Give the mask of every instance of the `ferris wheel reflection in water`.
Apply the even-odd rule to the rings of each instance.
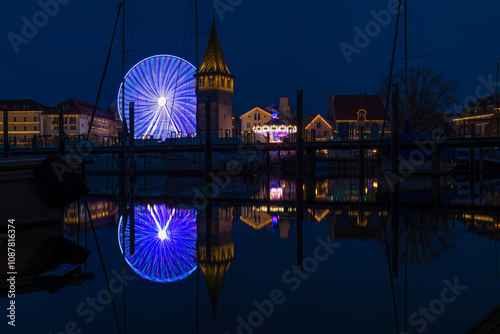
[[[118,240],[121,252],[125,252],[125,259],[129,266],[140,276],[148,280],[163,283],[179,281],[191,275],[197,268],[195,256],[196,252],[197,229],[196,218],[198,212],[194,209],[167,208],[165,204],[142,205],[134,206],[135,218],[134,228],[135,236],[135,254],[130,254],[130,221],[127,217],[127,224],[123,232],[123,217],[120,218],[118,229]]]

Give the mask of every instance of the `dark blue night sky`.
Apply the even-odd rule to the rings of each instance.
[[[368,23],[376,22],[371,12],[385,10],[396,1],[311,1],[217,0],[218,8],[226,7],[226,12],[216,11],[215,18],[221,42],[230,71],[236,76],[233,109],[238,116],[254,107],[277,101],[283,95],[290,96],[294,110],[296,89],[303,89],[305,112],[326,114],[328,91],[340,94],[376,93],[382,75],[388,74],[396,15],[388,15],[389,24],[385,27]],[[0,99],[30,98],[51,107],[71,97],[94,103],[110,40],[119,0],[58,0],[58,9],[53,5],[56,0],[22,0],[18,1],[2,1],[0,5],[1,66]],[[466,95],[487,95],[491,93],[491,78],[495,79],[497,61],[500,57],[500,45],[498,41],[498,3],[494,1],[445,1],[409,0],[409,56],[428,54],[432,56],[410,60],[410,66],[430,66],[433,70],[459,82],[458,101],[462,104]],[[182,57],[195,64],[194,7],[188,21],[189,1],[127,0],[127,41],[126,70],[145,57],[157,54],[170,54]],[[105,108],[115,103],[121,75],[121,29],[120,27],[99,106]],[[212,1],[200,0],[200,61],[205,47],[212,18]],[[355,26],[364,31],[367,24],[372,28],[370,41],[358,45],[358,53],[353,53],[349,64],[339,46],[342,42],[355,46]],[[40,27],[23,35],[23,26],[35,21]],[[51,15],[40,14],[43,3],[53,4],[47,8]],[[403,58],[403,46],[401,38],[396,58]],[[400,61],[397,68],[404,64]]]

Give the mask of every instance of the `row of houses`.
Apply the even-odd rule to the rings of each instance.
[[[8,123],[8,131],[10,140],[22,146],[31,143],[32,137],[57,136],[59,132],[59,112],[62,108],[63,116],[63,124],[65,133],[72,139],[78,136],[87,134],[88,132],[94,107],[92,104],[73,99],[69,99],[61,103],[54,107],[47,107],[42,104],[29,99],[24,99],[20,100],[0,100],[0,110],[7,111]],[[121,122],[117,114],[117,108],[109,108],[104,111],[97,107],[92,125],[91,135],[99,138],[106,137],[116,137],[121,128]],[[3,133],[4,119],[0,118],[0,128]]]
[[[63,111],[64,132],[72,139],[78,136],[87,134],[94,108],[93,104],[73,99],[69,99],[53,107],[48,107],[29,99],[21,100],[0,100],[0,110],[7,111],[9,137],[20,145],[29,144],[34,136],[57,136],[59,132],[59,109]],[[380,96],[363,94],[359,95],[335,95],[330,92],[326,117],[321,115],[305,115],[303,119],[303,129],[310,133],[314,131],[316,140],[321,141],[328,140],[338,137],[348,137],[352,139],[359,139],[361,135],[366,139],[375,139],[380,137],[384,120],[385,106]],[[493,95],[478,99],[458,116],[453,118],[455,136],[465,138],[498,136],[500,128],[500,115],[498,106],[500,96],[495,106]],[[281,97],[279,103],[261,107],[256,107],[240,116],[234,127],[240,132],[254,132],[257,128],[261,128],[267,124],[277,124],[276,120],[285,125],[296,125],[296,118],[292,111],[288,97]],[[121,122],[116,108],[109,107],[106,111],[97,107],[90,134],[96,137],[116,137],[121,129]],[[3,118],[0,118],[0,128],[3,133]],[[390,131],[387,125],[385,131]]]
[[[315,136],[315,140],[320,141],[330,140],[336,137],[344,137],[352,139],[358,139],[362,136],[367,139],[369,138],[376,139],[381,133],[384,121],[385,107],[380,96],[363,94],[357,95],[335,95],[330,92],[328,100],[328,107],[326,117],[319,114],[315,115],[305,115],[302,123],[303,127],[309,134],[314,132]],[[279,119],[283,125],[296,125],[296,118],[292,113],[288,97],[282,97],[279,104],[267,106],[262,108],[258,107],[252,109],[240,117],[240,129],[242,132],[260,130],[263,126],[277,124],[272,120]],[[389,127],[386,127],[386,131],[389,131]]]
[[[464,138],[483,137],[491,137],[500,135],[500,114],[499,110],[500,100],[500,94],[496,99],[496,104],[495,101],[495,95],[485,96],[487,97],[478,98],[475,102],[471,102],[468,108],[462,111],[461,115],[453,118],[453,123],[456,136]]]
[[[33,137],[57,136],[59,132],[59,113],[62,108],[64,130],[66,134],[71,139],[88,133],[94,106],[89,103],[73,99],[69,99],[53,107],[49,107],[29,99],[21,100],[0,100],[0,110],[7,111],[8,117],[8,131],[10,140],[21,146],[30,144]],[[326,117],[319,115],[305,115],[303,121],[303,128],[310,132],[314,131],[316,140],[327,140],[337,136],[356,136],[360,128],[365,129],[365,136],[369,136],[374,124],[381,129],[385,109],[381,99],[376,95],[334,95],[330,93],[327,113]],[[241,132],[251,132],[270,123],[279,124],[290,125],[296,125],[296,118],[289,103],[289,97],[282,97],[279,104],[272,104],[262,108],[256,107],[239,117],[239,121],[234,128]],[[116,137],[121,129],[121,122],[116,108],[109,107],[106,111],[96,107],[95,115],[90,134],[96,138],[109,137]],[[3,117],[0,121],[0,129],[3,133]]]

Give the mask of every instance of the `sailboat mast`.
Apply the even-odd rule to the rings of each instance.
[[[199,43],[198,20],[198,0],[195,0],[195,48],[196,56],[195,54],[196,67],[196,71],[198,74],[199,62]],[[198,87],[198,85],[195,86]]]
[[[405,0],[404,9],[405,10],[404,17],[405,24],[404,31],[404,67],[405,74],[404,85],[405,83],[404,91],[404,95],[407,101],[408,97],[408,14],[408,5],[407,0]],[[403,114],[406,121],[406,112],[408,107],[408,103],[405,103],[405,104],[402,109],[403,109]]]

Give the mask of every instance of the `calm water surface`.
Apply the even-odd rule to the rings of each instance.
[[[53,294],[43,291],[18,295],[17,333],[222,333],[463,333],[499,303],[500,289],[498,254],[499,211],[494,210],[500,201],[496,182],[470,182],[456,178],[440,179],[438,191],[433,193],[433,181],[426,179],[410,180],[402,186],[399,226],[391,222],[390,195],[385,180],[346,178],[313,180],[305,191],[310,200],[303,209],[296,207],[296,182],[279,177],[250,177],[233,180],[218,189],[217,197],[209,200],[196,194],[203,191],[203,179],[138,176],[136,185],[125,184],[125,193],[134,188],[135,198],[122,200],[108,196],[119,188],[116,177],[90,176],[88,182],[93,194],[65,208],[63,234],[67,238],[91,251],[82,271],[96,277],[66,286]],[[39,240],[39,256],[43,256],[43,244],[61,232],[60,227],[51,225],[31,232],[31,239]],[[95,228],[95,238],[88,217],[87,205]],[[127,217],[134,207],[134,227]]]

